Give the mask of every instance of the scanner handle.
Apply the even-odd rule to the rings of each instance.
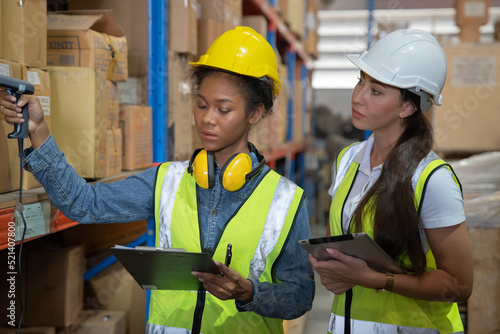
[[[25,121],[22,123],[15,123],[13,132],[8,134],[8,138],[10,139],[21,138],[28,138],[29,133],[28,128],[28,109],[27,105],[26,105],[22,107],[22,117]],[[8,90],[10,94],[14,96],[16,99],[16,105],[19,100],[20,99],[22,94]]]

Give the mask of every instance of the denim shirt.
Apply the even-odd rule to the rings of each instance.
[[[48,139],[35,151],[32,147],[24,151],[23,167],[33,173],[34,177],[41,183],[53,204],[67,217],[80,223],[117,223],[132,222],[154,217],[153,197],[157,167],[151,168],[122,180],[109,183],[99,182],[94,185],[89,184],[75,172],[72,166],[68,164],[63,153],[59,150],[51,134]],[[310,229],[306,206],[302,203],[285,247],[275,266],[277,279],[281,282],[276,284],[251,280],[253,287],[253,300],[248,303],[236,301],[236,306],[239,311],[252,311],[262,316],[275,318],[292,319],[300,316],[311,309],[315,290],[314,276],[308,257],[308,253],[298,244],[297,240],[310,238]],[[239,190],[232,193],[222,188],[218,180],[220,168],[216,167],[216,185],[211,189],[199,189],[199,215],[204,249],[212,249],[224,224],[233,214],[242,201],[254,188],[265,173],[263,171]],[[258,163],[256,155],[251,153],[254,168]]]

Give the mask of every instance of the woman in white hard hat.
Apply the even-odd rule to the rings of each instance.
[[[12,104],[11,96],[1,91],[0,104],[8,122],[19,123],[18,108],[28,103],[30,136],[33,147],[26,151],[22,162],[44,187],[52,201],[67,217],[82,223],[102,223],[136,221],[154,216],[156,227],[156,247],[183,248],[188,251],[210,253],[223,276],[193,271],[201,283],[198,291],[152,290],[147,333],[283,333],[282,319],[294,319],[311,309],[315,286],[313,272],[306,253],[297,242],[310,236],[309,223],[302,189],[270,169],[265,163],[264,158],[248,140],[249,129],[270,112],[280,87],[275,54],[270,44],[260,35],[248,27],[238,27],[220,36],[194,66],[191,75],[196,102],[194,120],[203,148],[195,151],[190,161],[165,163],[122,181],[89,185],[66,163],[64,156],[58,149],[43,118],[43,112],[37,97],[23,96],[18,106]],[[224,265],[228,244],[232,245],[231,262]]]
[[[472,292],[473,266],[471,246],[466,227],[461,187],[451,168],[432,151],[433,141],[432,131],[422,111],[428,110],[432,104],[441,105],[441,93],[446,77],[446,56],[435,38],[423,30],[397,30],[379,40],[373,47],[359,55],[349,55],[348,59],[360,69],[360,77],[352,95],[352,121],[355,128],[373,132],[368,140],[351,145],[340,152],[333,167],[333,183],[329,191],[332,196],[328,234],[333,236],[365,231],[402,267],[403,273],[379,272],[368,267],[366,261],[329,249],[333,261],[319,261],[310,256],[313,269],[319,273],[323,285],[335,294],[328,329],[330,333],[460,333],[464,331],[456,302],[465,302]]]

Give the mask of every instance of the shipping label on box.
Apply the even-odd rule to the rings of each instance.
[[[3,0],[1,13],[2,33],[1,41],[3,45],[2,50],[3,57],[31,66],[39,68],[46,68],[47,64],[47,0],[12,1],[8,0]]]
[[[48,14],[47,19],[48,48],[47,55],[47,64],[53,66],[67,66],[90,67],[103,71],[106,75],[106,79],[114,81],[126,81],[128,75],[127,52],[127,40],[114,15],[112,10],[82,10],[80,11],[66,11],[62,14]]]

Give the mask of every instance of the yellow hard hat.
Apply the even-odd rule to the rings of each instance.
[[[190,64],[196,66],[208,66],[222,69],[239,74],[259,78],[267,76],[273,80],[274,85],[274,96],[278,95],[281,84],[278,73],[276,56],[272,47],[263,36],[250,27],[239,26],[234,29],[226,31],[213,42],[207,51],[205,55],[201,56],[198,62],[191,62]]]

